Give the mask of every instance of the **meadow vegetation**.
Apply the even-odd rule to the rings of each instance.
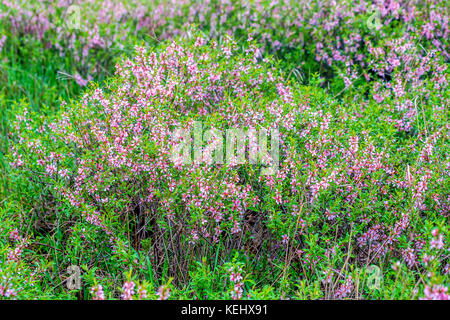
[[[444,1],[395,0],[291,1],[180,0],[162,1],[119,0],[37,1],[6,0],[0,3],[0,170],[0,299],[448,299],[450,187],[448,53],[448,4]],[[268,165],[275,161],[270,153],[273,136],[267,140],[267,150],[258,150],[258,161],[213,162],[221,145],[213,133],[232,129],[243,129],[243,155],[252,155],[252,129],[279,133],[278,169],[266,174]],[[191,132],[200,124],[202,129],[200,157],[196,149],[189,163],[173,159],[174,132],[179,127]],[[70,266],[80,267],[81,287],[71,288]]]

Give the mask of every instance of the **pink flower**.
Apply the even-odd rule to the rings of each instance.
[[[6,35],[3,35],[0,39],[0,50],[2,49],[5,42],[7,38]]]
[[[448,293],[447,295],[448,288],[442,285],[436,285],[436,284],[432,286],[425,285],[424,293],[424,297],[420,298],[420,300],[450,300]]]
[[[74,75],[74,78],[78,85],[82,87],[86,86],[88,82],[88,81],[84,79],[83,79],[78,73]]]
[[[436,237],[433,237],[431,241],[430,242],[430,246],[433,250],[435,248],[438,249],[443,249],[444,247],[444,238],[442,234],[441,234]]]
[[[411,267],[415,265],[416,263],[416,254],[415,256],[414,251],[412,248],[408,248],[402,251],[402,255],[406,263],[407,263],[408,267]]]
[[[341,284],[337,291],[336,291],[335,295],[337,299],[343,299],[347,297],[352,291],[353,287],[353,282],[351,274],[346,280],[345,283]]]
[[[122,289],[123,293],[122,292],[121,299],[124,300],[132,300],[132,296],[134,295],[135,291],[135,283],[131,281],[126,281],[123,285]]]
[[[159,298],[157,299],[160,300],[167,300],[170,296],[170,288],[166,286],[161,286],[158,290],[157,294]]]
[[[143,288],[140,284],[137,291],[137,294],[139,298],[139,299],[143,299],[147,298],[147,290]]]
[[[93,296],[93,300],[105,300],[104,292],[103,289],[102,285],[98,285],[91,288],[91,295]]]

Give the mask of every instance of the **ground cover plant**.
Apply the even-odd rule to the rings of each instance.
[[[0,210],[0,298],[5,299],[448,299],[449,273],[448,221],[450,208],[448,117],[448,9],[445,1],[190,1],[79,1],[3,1],[0,5],[0,52],[2,123]],[[195,146],[188,155],[178,148],[187,141]],[[268,137],[261,142],[261,132],[268,132]]]

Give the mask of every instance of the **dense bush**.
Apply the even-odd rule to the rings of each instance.
[[[131,54],[135,43],[142,41],[148,46],[155,46],[162,40],[184,34],[191,24],[197,24],[205,37],[221,39],[229,33],[239,42],[247,40],[248,35],[257,40],[263,54],[274,54],[280,58],[280,67],[286,70],[286,76],[307,85],[316,71],[326,80],[320,86],[328,88],[335,94],[345,90],[365,94],[372,90],[378,91],[380,83],[394,86],[402,80],[392,81],[391,73],[396,69],[401,76],[406,63],[415,70],[421,60],[430,58],[429,52],[435,52],[444,59],[448,60],[448,19],[445,1],[340,1],[247,1],[221,0],[213,1],[175,0],[170,2],[125,0],[113,1],[60,0],[56,1],[3,1],[0,5],[0,82],[1,86],[0,99],[2,109],[1,135],[6,135],[10,117],[9,106],[24,98],[33,110],[57,109],[60,97],[67,100],[80,93],[80,86],[84,87],[92,79],[102,81],[113,72],[117,58],[124,54]],[[3,138],[2,151],[8,149]]]
[[[275,53],[282,59],[282,66],[303,81],[308,81],[310,72],[319,71],[328,77],[336,74],[340,80],[336,86],[343,85],[348,86],[359,79],[360,83],[372,78],[374,72],[379,77],[386,78],[387,73],[374,68],[373,59],[385,54],[386,40],[400,39],[420,45],[419,57],[427,50],[439,50],[448,60],[448,18],[445,14],[446,1],[343,1],[338,4],[334,1],[243,1],[225,0],[209,1],[179,0],[169,2],[124,0],[120,1],[74,1],[62,0],[54,4],[44,1],[18,1],[6,1],[1,6],[2,35],[0,47],[5,47],[6,51],[12,50],[34,59],[45,51],[55,55],[55,65],[80,85],[86,85],[86,79],[102,78],[114,67],[114,58],[124,52],[130,52],[130,45],[143,38],[149,44],[183,34],[190,25],[197,24],[207,37],[222,38],[227,34],[232,35],[239,41],[247,39],[249,34],[258,41],[264,52]],[[388,73],[398,65],[396,57],[391,55],[389,62],[392,66]],[[72,10],[74,6],[80,11]]]
[[[448,13],[445,1],[193,1],[64,1],[3,1],[0,5],[0,93],[2,136],[0,159],[3,169],[0,190],[0,298],[161,298],[221,299],[226,298],[395,298],[448,299],[449,271],[448,253],[450,201],[448,119]],[[209,156],[220,143],[206,133],[233,129],[279,130],[280,138],[279,171],[266,175],[268,155],[257,163],[212,163]],[[189,131],[194,143],[199,125],[203,133],[203,159],[193,150],[192,163],[182,163],[173,153],[179,127]],[[82,266],[82,290],[67,290],[67,268],[72,265]],[[377,290],[369,285],[374,265],[380,268],[383,281]],[[73,29],[71,13],[66,10],[72,5],[80,7],[80,24]],[[253,151],[247,136],[245,150],[248,159]]]
[[[13,124],[12,174],[17,191],[15,202],[28,205],[35,214],[22,216],[23,221],[35,220],[33,235],[55,238],[66,254],[56,258],[59,266],[85,265],[89,272],[84,276],[87,283],[95,281],[111,293],[123,270],[133,270],[128,277],[143,281],[149,275],[161,284],[173,277],[172,285],[189,296],[189,274],[197,276],[192,261],[202,261],[201,268],[216,268],[230,260],[233,253],[258,283],[243,285],[238,265],[227,267],[233,275],[223,284],[221,272],[208,285],[218,288],[231,281],[233,297],[258,295],[261,287],[286,297],[386,297],[399,295],[400,280],[415,284],[426,275],[429,285],[440,285],[448,271],[446,256],[448,205],[448,167],[438,165],[448,160],[445,149],[446,127],[437,120],[435,128],[428,125],[428,139],[422,142],[418,136],[400,138],[397,123],[390,121],[373,121],[387,112],[371,102],[363,108],[355,104],[342,105],[320,89],[285,83],[273,60],[262,58],[254,43],[242,54],[237,52],[235,42],[229,37],[222,43],[207,41],[197,34],[151,52],[138,46],[135,58],[124,60],[103,89],[92,86],[80,101],[63,105],[60,113],[47,119],[24,109]],[[280,169],[272,175],[260,175],[260,166],[248,164],[210,164],[203,162],[184,165],[171,161],[174,129],[178,127],[190,129],[199,121],[206,128],[214,128],[222,132],[229,128],[278,128],[280,132]],[[379,264],[386,273],[386,290],[372,292],[363,286],[356,292],[355,281],[362,281],[364,267],[369,264]],[[445,119],[445,110],[435,110],[434,118]],[[413,286],[408,286],[407,296],[417,296]],[[394,261],[402,261],[403,266],[394,265],[395,272],[390,270]],[[129,279],[124,286],[134,288]],[[270,290],[272,283],[281,284]]]

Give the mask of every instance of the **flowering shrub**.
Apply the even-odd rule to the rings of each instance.
[[[286,82],[272,59],[262,58],[258,47],[250,41],[242,53],[232,38],[226,37],[222,43],[207,40],[194,31],[190,36],[167,43],[153,52],[137,46],[135,56],[117,65],[115,74],[103,89],[93,85],[79,101],[62,104],[60,113],[46,118],[24,108],[16,112],[10,162],[18,190],[17,201],[27,201],[39,214],[44,229],[51,232],[55,219],[60,225],[59,236],[74,265],[90,265],[111,275],[132,267],[137,278],[151,273],[155,279],[173,277],[175,287],[187,286],[186,273],[190,268],[186,254],[199,260],[203,257],[221,257],[225,262],[230,250],[237,250],[253,261],[249,273],[270,283],[277,279],[282,283],[278,296],[293,297],[302,279],[309,279],[308,289],[303,288],[304,297],[346,298],[395,292],[399,277],[386,281],[390,290],[357,292],[353,284],[363,276],[355,268],[396,258],[403,260],[407,267],[406,276],[413,279],[424,272],[432,284],[441,285],[448,272],[445,260],[449,240],[447,231],[448,207],[448,156],[445,151],[447,126],[438,121],[432,126],[426,124],[426,113],[420,124],[428,129],[419,135],[399,137],[398,124],[393,121],[355,121],[355,119],[380,119],[386,112],[369,100],[365,108],[352,104],[342,104],[318,88]],[[191,130],[199,121],[204,127],[221,131],[231,128],[276,128],[280,131],[279,168],[273,174],[261,175],[261,164],[237,163],[213,164],[198,160],[190,164],[173,162],[174,130],[179,127]],[[229,280],[233,284],[231,298],[243,298],[242,268],[238,265],[227,268]],[[127,279],[118,293],[123,300],[145,295],[133,281]],[[103,288],[94,284],[89,293],[98,298],[104,297]],[[97,281],[94,270],[85,278]],[[440,119],[446,118],[436,110],[433,117]],[[168,297],[164,286],[158,296]],[[269,271],[273,263],[284,267]],[[249,290],[248,296],[259,296],[255,291]],[[104,284],[109,288],[111,279],[106,278]],[[39,199],[27,195],[39,193]],[[245,143],[246,155],[250,144]]]
[[[115,1],[15,1],[0,2],[0,93],[2,138],[0,201],[0,298],[69,297],[92,299],[186,299],[393,298],[448,299],[449,271],[448,257],[450,197],[448,138],[448,20],[445,1],[352,0],[338,1],[211,1],[173,0],[168,2],[127,0]],[[82,267],[82,289],[67,291],[67,267],[75,265]],[[228,151],[230,130],[238,133],[236,156],[221,163],[218,148]],[[277,132],[266,141],[254,148],[255,132]],[[193,142],[194,149],[188,162],[179,142]]]
[[[221,37],[225,34],[233,35],[239,39],[246,39],[249,34],[258,41],[265,51],[279,54],[288,68],[294,68],[299,76],[305,79],[307,70],[320,70],[325,74],[335,70],[347,87],[358,78],[370,79],[373,65],[372,59],[384,54],[385,45],[382,40],[392,32],[393,39],[400,38],[440,52],[448,59],[448,18],[440,12],[446,5],[445,1],[420,2],[391,0],[383,1],[341,1],[338,6],[334,1],[241,1],[227,0],[211,1],[177,0],[160,3],[153,1],[145,2],[132,0],[112,1],[61,0],[51,5],[44,1],[18,1],[3,1],[0,17],[5,33],[1,39],[1,45],[17,36],[25,36],[22,41],[43,43],[45,50],[56,50],[57,54],[73,61],[78,68],[69,73],[79,85],[84,86],[93,75],[109,70],[113,58],[137,39],[167,39],[184,33],[189,25],[196,24],[210,37]],[[367,23],[368,18],[378,12],[379,24],[372,28]],[[388,60],[393,67],[402,60],[392,55]],[[78,15],[70,15],[73,7],[78,8]]]
[[[446,2],[441,0],[423,2],[397,0],[367,1],[363,0],[329,1],[249,1],[223,0],[215,1],[173,0],[168,2],[127,0],[113,1],[60,0],[56,2],[15,0],[1,2],[0,7],[0,52],[3,94],[14,101],[17,97],[27,99],[33,109],[42,109],[44,104],[56,109],[60,95],[65,99],[74,97],[91,79],[102,80],[112,73],[118,56],[131,53],[133,45],[140,40],[152,46],[163,40],[186,33],[190,25],[197,24],[207,38],[223,39],[225,35],[232,35],[239,41],[247,39],[248,35],[257,40],[263,54],[276,54],[281,60],[280,66],[287,71],[288,76],[306,84],[311,81],[313,72],[319,72],[332,92],[352,91],[371,95],[378,102],[388,103],[387,110],[398,110],[388,120],[397,122],[400,128],[407,129],[411,127],[417,114],[413,99],[406,97],[390,103],[386,97],[395,90],[395,97],[402,97],[404,91],[414,95],[419,91],[423,101],[427,95],[421,82],[437,81],[438,90],[447,89],[447,82],[443,74],[447,65],[436,65],[436,61],[448,58],[448,17],[441,13],[446,11]],[[436,78],[421,79],[425,72],[437,72]],[[9,130],[7,124],[2,123],[2,134]],[[53,61],[51,66],[41,67],[49,60]],[[440,99],[448,103],[444,94]],[[409,91],[410,86],[415,87],[414,92]]]

